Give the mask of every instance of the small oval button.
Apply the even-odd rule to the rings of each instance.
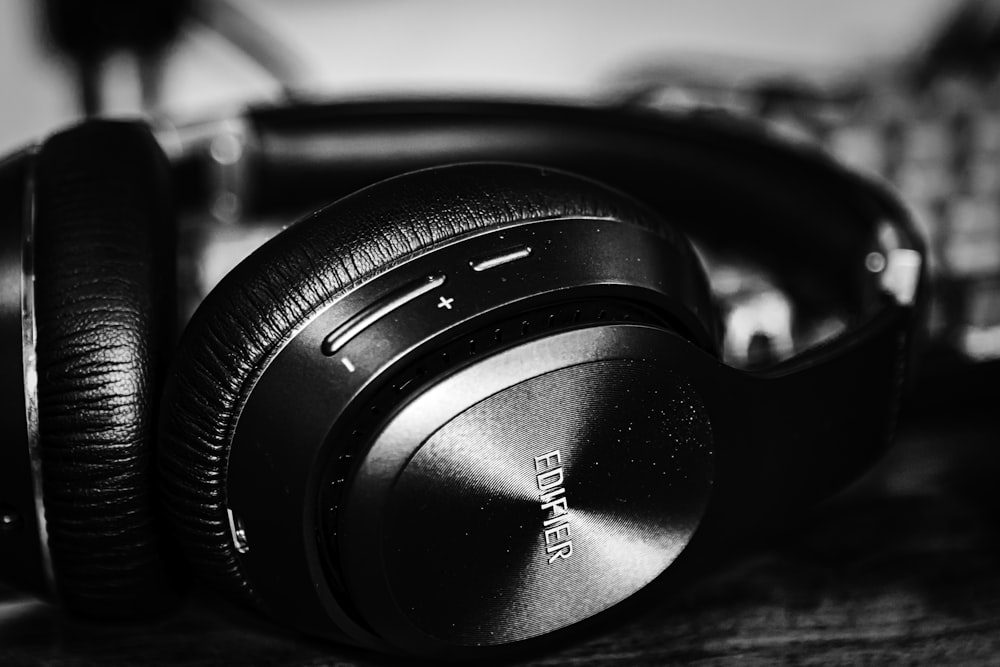
[[[508,263],[529,257],[532,252],[531,247],[524,245],[519,245],[505,250],[499,253],[496,253],[471,259],[469,263],[473,270],[479,272],[489,270]]]

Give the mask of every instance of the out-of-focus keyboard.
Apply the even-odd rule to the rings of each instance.
[[[882,175],[896,187],[915,212],[928,244],[932,292],[930,328],[931,339],[971,361],[1000,359],[1000,87],[952,77],[935,83],[913,99],[907,99],[903,92],[883,90],[856,102],[856,110],[839,123],[827,128],[822,140],[835,155],[853,166]]]
[[[807,83],[785,80],[738,86],[682,78],[663,83],[650,82],[630,93],[629,102],[651,108],[708,107],[762,119],[775,131],[798,140],[819,143],[849,165],[884,178],[896,187],[914,210],[929,249],[929,269],[932,283],[929,323],[930,352],[927,359],[933,372],[1000,360],[1000,80],[949,73],[920,84],[907,85],[890,76],[834,90],[820,90]]]

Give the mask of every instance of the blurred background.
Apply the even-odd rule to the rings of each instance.
[[[202,114],[280,95],[279,82],[225,35],[242,34],[243,46],[254,42],[259,51],[280,52],[288,69],[285,84],[304,92],[336,96],[393,91],[469,91],[550,96],[603,94],[638,68],[683,65],[691,60],[725,60],[725,65],[767,69],[774,73],[794,72],[817,79],[855,75],[911,57],[943,19],[958,6],[957,0],[886,0],[876,3],[853,0],[832,3],[819,0],[713,0],[573,0],[482,2],[427,0],[419,2],[342,0],[327,2],[315,0],[206,0],[195,4],[163,59],[161,110],[178,115]],[[0,149],[5,151],[71,120],[79,114],[74,76],[67,54],[46,43],[45,8],[103,3],[6,0],[0,7],[0,84],[5,92],[0,113]],[[123,113],[140,108],[133,84],[135,65],[119,51],[108,59],[109,78],[103,83],[107,109]],[[149,2],[132,11],[155,15],[161,5],[185,6],[191,2]],[[65,27],[83,32],[81,23]]]

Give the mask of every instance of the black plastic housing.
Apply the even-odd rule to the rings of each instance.
[[[351,600],[335,594],[340,585],[321,546],[320,527],[324,524],[321,483],[328,468],[340,458],[361,455],[349,450],[342,431],[347,418],[413,362],[477,330],[565,304],[609,304],[592,312],[595,322],[572,321],[578,306],[574,305],[556,331],[600,324],[600,318],[629,316],[682,332],[710,360],[716,347],[712,306],[703,276],[689,266],[673,262],[669,244],[651,232],[615,220],[540,220],[468,235],[409,260],[349,292],[304,327],[271,362],[253,388],[238,421],[229,462],[228,491],[230,509],[245,528],[248,550],[240,556],[248,577],[271,614],[310,632],[342,639],[341,630],[355,643],[384,646],[355,616]],[[423,392],[466,362],[456,358],[419,383]],[[329,336],[352,329],[351,323],[366,323],[330,355]],[[521,341],[555,332],[526,330]],[[496,350],[518,341],[497,341]],[[518,256],[495,264],[490,259]]]
[[[529,369],[510,374],[511,383],[561,367],[597,360],[629,359],[662,365],[664,373],[678,373],[704,403],[713,436],[713,490],[690,546],[725,543],[779,520],[846,483],[883,451],[894,417],[911,312],[886,295],[881,313],[858,329],[783,366],[755,374],[727,368],[715,356],[711,302],[697,275],[677,270],[659,236],[612,220],[545,220],[471,234],[414,256],[350,291],[298,331],[268,365],[249,394],[234,435],[228,470],[228,504],[247,543],[239,562],[265,608],[274,617],[310,633],[388,651],[463,658],[504,653],[564,635],[572,629],[557,630],[550,636],[485,647],[458,645],[419,636],[389,611],[393,603],[358,582],[379,580],[379,559],[350,541],[363,538],[365,522],[350,506],[365,506],[369,489],[351,487],[380,431],[401,409],[457,374],[475,373],[476,365],[502,355]],[[456,359],[451,351],[464,341],[479,341],[488,331],[498,332],[493,347]],[[538,313],[585,312],[589,307],[592,318],[555,320],[551,331],[531,326]],[[529,324],[511,340],[504,336],[519,319]],[[443,350],[450,356],[435,365],[420,365]],[[374,399],[398,391],[398,404]],[[358,414],[370,413],[363,430]]]

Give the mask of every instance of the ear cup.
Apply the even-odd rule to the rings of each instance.
[[[474,164],[439,168],[416,172],[378,183],[338,202],[284,231],[244,261],[209,294],[185,332],[165,390],[159,460],[164,501],[186,554],[200,572],[231,592],[253,600],[253,583],[244,577],[231,536],[226,510],[227,457],[240,412],[256,379],[296,329],[354,284],[383,271],[416,252],[474,231],[524,221],[561,217],[607,217],[653,230],[675,246],[678,261],[700,266],[689,245],[648,209],[626,196],[579,177],[535,167],[501,164]]]
[[[166,160],[147,128],[136,124],[93,121],[52,137],[41,149],[35,173],[35,284],[39,433],[48,542],[59,595],[73,610],[103,617],[127,617],[159,606],[165,593],[163,568],[154,536],[151,463],[162,350],[173,320],[173,223],[170,209]]]

